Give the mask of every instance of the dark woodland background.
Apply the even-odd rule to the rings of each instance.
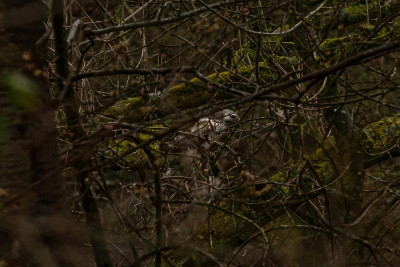
[[[399,163],[400,107],[400,75],[397,69],[400,59],[400,0],[280,0],[172,0],[168,1],[102,0],[68,0],[64,1],[14,0],[0,3],[0,266],[398,266],[400,262],[400,167]]]

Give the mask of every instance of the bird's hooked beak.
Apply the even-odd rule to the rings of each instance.
[[[225,121],[230,123],[231,124],[236,123],[240,121],[240,117],[236,114],[230,114],[226,117],[228,118],[225,118]]]

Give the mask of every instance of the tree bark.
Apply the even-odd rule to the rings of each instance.
[[[58,159],[56,132],[47,79],[46,44],[39,46],[35,44],[45,33],[44,23],[47,19],[47,9],[41,1],[29,0],[16,0],[14,1],[3,1],[0,5],[0,45],[1,49],[0,60],[0,174],[0,262],[10,266],[82,266],[86,249],[80,245],[78,229],[67,216],[68,207],[64,193],[64,183],[61,173],[61,165]]]

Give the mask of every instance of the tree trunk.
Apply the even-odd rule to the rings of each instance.
[[[36,45],[36,43],[45,33],[44,23],[47,19],[47,10],[41,1],[29,0],[17,0],[13,1],[3,1],[0,5],[0,44],[1,48],[0,59],[0,195],[0,265],[15,266],[82,266],[85,247],[78,247],[78,237],[82,235],[77,232],[77,227],[67,217],[68,206],[63,193],[64,189],[60,162],[58,158],[57,143],[53,111],[51,105],[47,77],[46,49],[44,44]]]

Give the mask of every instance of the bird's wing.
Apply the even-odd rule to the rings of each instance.
[[[201,118],[192,128],[191,126],[190,132],[195,135],[199,137],[204,137],[208,136],[213,132],[214,132],[217,125],[215,124],[217,124],[215,120],[207,118]]]

